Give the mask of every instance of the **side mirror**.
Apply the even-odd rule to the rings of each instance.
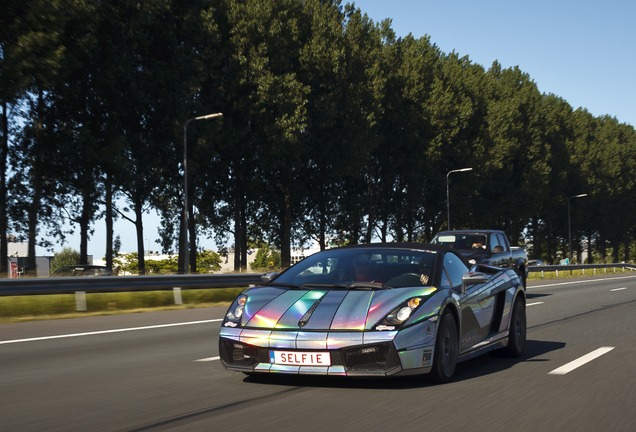
[[[463,274],[462,279],[462,294],[465,294],[468,286],[487,283],[489,281],[489,277],[485,274],[480,272],[468,272]]]
[[[265,283],[267,283],[273,280],[279,273],[275,271],[271,271],[261,276],[261,280]]]

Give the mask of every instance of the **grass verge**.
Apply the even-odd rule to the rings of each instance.
[[[14,296],[0,297],[0,323],[9,323],[94,316],[114,315],[128,313],[139,313],[163,310],[175,310],[228,305],[245,288],[227,288],[221,289],[182,290],[182,305],[175,305],[173,291],[128,292],[114,293],[86,293],[87,312],[77,312],[74,294],[26,296]],[[530,272],[527,280],[557,279],[625,272],[622,268],[609,269],[596,269],[596,273],[592,270],[565,270],[546,272]]]
[[[534,272],[529,272],[528,276],[528,280],[557,279],[587,276],[586,277],[592,276],[627,272],[624,268],[617,267],[582,270],[571,270],[564,266],[563,270],[556,271]]]
[[[173,291],[126,292],[108,293],[86,293],[86,300],[87,312],[77,312],[74,294],[18,296],[0,297],[0,323],[21,322],[43,320],[119,314],[126,313],[137,313],[162,310],[173,310],[228,305],[245,288],[226,288],[220,289],[185,290],[181,292],[183,305],[175,305]]]

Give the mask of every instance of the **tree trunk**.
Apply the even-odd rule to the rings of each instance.
[[[283,186],[283,203],[281,223],[281,267],[285,269],[291,266],[291,230],[292,222],[291,199],[291,194],[288,186]]]
[[[88,236],[90,216],[90,209],[91,207],[87,193],[83,193],[82,212],[80,218],[80,264],[88,264]]]
[[[189,244],[189,263],[190,273],[197,273],[196,261],[197,253],[197,245],[196,226],[196,222],[194,218],[194,212],[193,193],[188,200],[189,205],[188,212],[189,215],[188,220]]]
[[[619,255],[620,241],[617,239],[613,239],[611,243],[612,247],[612,258],[614,263],[618,263],[619,261]]]
[[[240,266],[241,272],[247,271],[247,232],[246,209],[246,205],[245,200],[243,195],[241,195],[240,206],[240,228],[241,234],[240,238],[241,242],[241,253]]]
[[[241,271],[241,261],[240,256],[243,246],[241,221],[240,212],[240,206],[237,192],[236,198],[236,202],[234,210],[234,249],[234,271]]]
[[[4,278],[8,277],[8,252],[7,229],[8,225],[7,214],[7,192],[6,173],[8,154],[8,118],[7,105],[6,101],[2,101],[3,114],[0,127],[2,135],[2,140],[0,143],[0,228],[0,278]]]
[[[326,247],[326,218],[324,209],[324,207],[322,212],[320,212],[319,219],[319,240],[318,238],[319,243],[320,251],[324,251]]]
[[[42,152],[44,148],[43,137],[43,93],[40,89],[38,93],[37,112],[37,125],[35,143],[37,150],[34,157],[32,175],[32,180],[33,194],[31,203],[28,209],[28,248],[27,267],[25,271],[25,276],[34,277],[37,275],[36,262],[36,254],[35,249],[37,238],[37,230],[38,218],[43,190],[41,163]]]
[[[187,257],[186,259],[188,249],[186,245],[185,237],[186,229],[183,213],[184,212],[180,212],[179,223],[179,243],[178,266],[178,274],[184,274],[187,268]]]
[[[105,213],[106,223],[106,247],[105,256],[107,269],[112,271],[113,265],[113,202],[112,204],[113,196],[112,186],[110,177],[107,173],[105,184],[105,193],[106,209]]]
[[[538,220],[538,216],[534,215],[532,218],[532,232],[533,254],[533,258],[540,259],[542,255],[542,251],[541,242],[539,234]]]
[[[138,275],[145,275],[146,272],[145,267],[145,253],[143,231],[143,221],[142,217],[143,213],[142,208],[143,208],[142,203],[136,202],[135,205],[135,213],[136,217],[135,221],[137,241],[138,259]]]

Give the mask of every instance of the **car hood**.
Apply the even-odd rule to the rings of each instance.
[[[423,303],[438,290],[433,287],[401,288],[378,290],[292,290],[270,286],[247,289],[243,294],[248,296],[241,322],[241,327],[283,330],[369,330],[396,308],[413,297],[420,297]]]

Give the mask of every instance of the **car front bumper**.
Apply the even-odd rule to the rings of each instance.
[[[221,361],[226,369],[248,373],[272,373],[379,377],[409,374],[423,374],[429,372],[432,365],[433,353],[433,337],[429,338],[428,345],[405,348],[399,348],[399,341],[404,339],[398,331],[374,332],[316,332],[257,330],[224,327],[221,331],[219,345]],[[270,353],[273,350],[312,352],[330,352],[330,366],[306,366],[277,364],[270,361]]]

